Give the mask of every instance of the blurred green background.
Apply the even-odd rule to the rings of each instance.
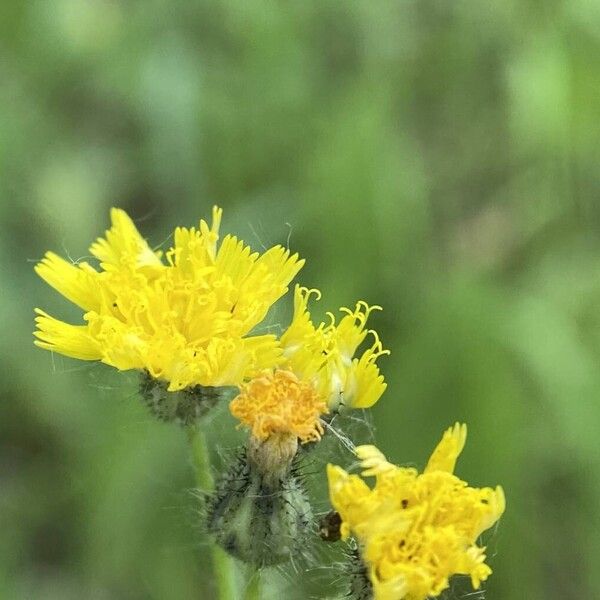
[[[85,256],[90,242],[107,229],[109,206],[125,207],[154,246],[167,244],[174,225],[193,225],[217,203],[226,209],[223,230],[239,233],[255,248],[287,242],[308,260],[299,280],[324,291],[318,312],[363,299],[385,307],[372,321],[392,354],[380,361],[390,387],[372,414],[378,445],[396,462],[422,465],[444,429],[456,420],[467,420],[471,434],[458,473],[475,485],[504,484],[509,507],[499,529],[486,537],[494,573],[485,589],[488,600],[598,598],[600,451],[600,2],[593,0],[477,2],[473,0],[333,1],[280,2],[252,0],[222,2],[69,0],[0,3],[0,312],[3,329],[0,357],[0,599],[210,599],[213,595],[184,436],[175,428],[154,423],[136,398],[136,376],[55,356],[32,347],[33,308],[39,305],[58,317],[77,319],[79,314],[32,273],[33,266],[48,248],[75,259]],[[290,598],[333,597],[332,572],[320,567],[301,576],[280,573],[280,592]],[[211,427],[216,450],[223,453],[243,437],[223,413]],[[287,323],[290,305],[280,305],[271,323]]]

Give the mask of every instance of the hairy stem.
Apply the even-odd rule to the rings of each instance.
[[[261,596],[261,575],[259,570],[258,570],[250,574],[247,585],[245,596],[245,600],[260,600]]]
[[[212,492],[214,488],[214,481],[211,469],[210,457],[205,436],[198,425],[191,425],[187,427],[188,439],[191,451],[197,486],[207,493]],[[237,600],[235,566],[232,558],[218,545],[211,543],[210,549],[213,565],[213,572],[216,590],[216,599],[221,600]]]

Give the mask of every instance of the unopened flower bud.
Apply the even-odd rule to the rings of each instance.
[[[208,502],[207,519],[208,530],[214,535],[218,543],[232,555],[255,566],[268,566],[288,561],[293,554],[301,551],[305,544],[312,525],[312,511],[302,479],[297,475],[297,438],[289,434],[273,434],[263,441],[253,437],[222,476],[215,493]]]

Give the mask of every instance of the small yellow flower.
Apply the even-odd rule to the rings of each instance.
[[[295,286],[294,313],[291,325],[283,334],[279,342],[283,355],[282,363],[274,370],[264,371],[255,379],[244,386],[240,395],[231,402],[230,409],[233,415],[250,428],[254,439],[264,443],[271,434],[286,434],[303,442],[319,440],[324,430],[320,416],[344,403],[353,408],[369,407],[378,400],[386,386],[374,361],[381,355],[389,353],[382,346],[376,333],[365,328],[369,314],[379,306],[370,307],[364,302],[358,302],[354,311],[345,308],[341,309],[345,314],[336,326],[334,315],[329,313],[330,323],[314,327],[306,304],[312,295],[320,297],[320,291]],[[374,343],[358,358],[354,358],[357,349],[370,332],[375,337]]]
[[[270,436],[277,433],[290,433],[304,442],[319,440],[323,432],[323,428],[320,422],[320,415],[328,410],[325,403],[311,384],[298,378],[293,372],[286,370],[265,370],[261,374],[242,386],[239,394],[230,404],[231,413],[244,424],[251,428],[252,434],[257,440],[264,441]]]
[[[305,262],[279,245],[259,255],[235,237],[228,235],[218,244],[222,210],[214,207],[212,227],[202,220],[198,229],[176,228],[173,247],[163,256],[151,249],[123,210],[111,210],[112,227],[90,247],[91,254],[101,262],[99,272],[86,262],[74,265],[49,252],[36,267],[37,274],[68,299],[84,310],[84,325],[72,325],[59,320],[38,309],[36,343],[40,347],[83,360],[99,360],[120,370],[145,369],[155,378],[169,382],[169,391],[175,391],[192,385],[213,386],[238,385],[263,369],[281,363],[281,350],[274,335],[249,335],[252,329],[264,319],[269,309],[287,290],[289,284]]]
[[[359,541],[362,558],[366,564],[376,600],[422,600],[437,596],[448,587],[450,577],[455,574],[469,575],[476,590],[492,571],[485,563],[485,548],[477,546],[476,542],[481,533],[493,525],[505,511],[505,500],[502,488],[473,488],[453,474],[454,466],[466,440],[466,426],[457,424],[446,431],[440,443],[434,451],[424,472],[420,475],[415,469],[399,467],[389,463],[375,446],[359,446],[356,451],[363,468],[363,477],[375,476],[375,485],[371,489],[360,476],[349,474],[339,467],[330,464],[327,468],[331,503],[342,519],[341,535],[346,539],[351,533]]]
[[[367,408],[376,403],[386,389],[386,385],[376,363],[377,358],[390,352],[384,349],[376,332],[365,328],[370,313],[374,310],[381,310],[380,306],[370,306],[362,301],[358,302],[354,310],[342,308],[344,315],[337,325],[334,314],[328,313],[330,323],[321,323],[316,327],[311,321],[307,303],[312,295],[320,298],[320,291],[296,286],[294,298],[294,313],[291,325],[282,335],[280,343],[284,354],[286,366],[304,380],[312,382],[332,411],[343,405],[352,408]],[[359,345],[364,341],[368,334],[373,335],[374,341],[359,357],[355,357]]]

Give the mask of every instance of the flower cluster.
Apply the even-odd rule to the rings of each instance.
[[[359,300],[353,308],[340,308],[340,318],[328,311],[326,322],[313,323],[308,306],[312,297],[321,298],[320,291],[295,285],[292,321],[280,336],[256,332],[272,305],[285,294],[305,261],[279,245],[258,253],[230,234],[219,240],[222,210],[214,206],[211,225],[201,220],[198,228],[175,228],[172,247],[164,253],[152,249],[123,210],[111,210],[112,227],[89,248],[98,266],[83,262],[72,264],[49,251],[35,268],[40,277],[83,311],[82,324],[68,324],[36,308],[36,345],[81,360],[97,360],[121,370],[140,370],[140,393],[153,414],[164,421],[179,422],[194,436],[201,430],[204,417],[226,394],[226,388],[235,386],[237,395],[229,403],[230,412],[250,434],[205,499],[204,527],[227,552],[258,568],[284,562],[303,551],[314,530],[312,508],[301,471],[302,455],[298,445],[319,441],[325,433],[329,417],[347,409],[366,409],[377,403],[387,387],[376,360],[386,353],[376,331],[366,328],[371,312],[381,309]],[[501,517],[505,504],[502,488],[473,488],[452,473],[466,439],[466,427],[458,424],[446,431],[423,473],[390,464],[374,445],[355,448],[363,469],[362,477],[329,464],[327,470],[331,502],[335,510],[325,530],[328,541],[355,536],[361,565],[349,596],[355,600],[424,600],[441,594],[454,574],[469,575],[475,589],[492,573],[485,561],[485,548],[476,545],[479,535]],[[376,477],[372,488],[362,478]]]
[[[478,588],[492,571],[485,562],[485,548],[477,546],[479,535],[499,519],[506,507],[502,487],[474,489],[453,474],[456,461],[466,441],[466,426],[457,424],[445,432],[422,474],[413,468],[398,467],[389,463],[375,446],[361,446],[356,449],[365,477],[375,476],[375,485],[371,489],[359,475],[349,474],[339,466],[327,465],[331,503],[341,518],[341,533],[343,538],[353,535],[358,539],[361,556],[366,566],[376,600],[424,600],[438,595],[449,586],[449,578],[455,574],[469,575],[474,589]]]
[[[364,329],[370,312],[380,310],[379,306],[370,306],[361,300],[353,310],[342,308],[343,317],[337,325],[333,314],[329,313],[330,322],[315,326],[311,320],[307,305],[311,294],[320,297],[320,291],[296,285],[294,299],[294,315],[291,323],[279,341],[283,356],[282,363],[275,370],[263,372],[259,377],[243,387],[242,392],[231,404],[231,413],[251,429],[253,435],[264,441],[271,433],[291,433],[302,442],[317,441],[323,432],[320,416],[343,406],[351,408],[366,408],[372,406],[385,391],[386,385],[376,363],[376,358],[390,352],[383,349],[376,331]],[[370,333],[375,340],[359,357],[355,357],[358,348]]]

